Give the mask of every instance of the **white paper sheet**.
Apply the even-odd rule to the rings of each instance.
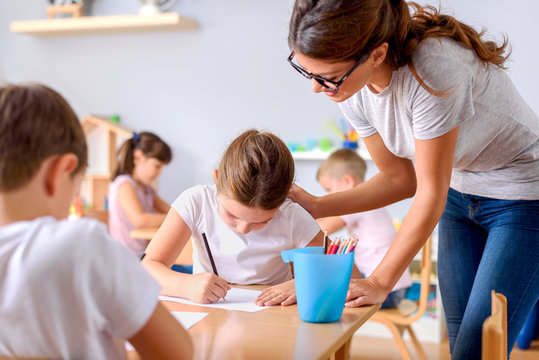
[[[208,313],[189,312],[175,311],[170,312],[182,325],[186,330],[188,329],[204,318],[204,317],[208,315]]]
[[[201,306],[217,308],[228,310],[236,310],[250,312],[254,312],[266,309],[269,307],[263,307],[255,305],[254,302],[261,292],[262,291],[234,288],[232,288],[226,295],[226,300],[220,299],[217,303],[205,304],[201,304],[183,298],[167,296],[159,296],[160,300],[170,301],[187,304]]]

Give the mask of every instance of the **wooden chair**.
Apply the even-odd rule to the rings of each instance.
[[[491,295],[491,315],[484,321],[482,331],[482,360],[506,360],[508,355],[507,342],[507,301],[505,296],[492,290]]]
[[[420,319],[424,314],[427,308],[428,297],[430,292],[430,277],[432,270],[431,247],[431,237],[429,237],[425,243],[422,249],[420,280],[420,296],[418,302],[406,299],[402,300],[398,307],[393,309],[383,309],[376,312],[369,320],[378,322],[384,325],[390,330],[397,345],[402,358],[406,360],[412,359],[410,353],[403,340],[403,332],[407,330],[418,354],[420,359],[426,360],[427,357],[418,340],[411,326],[411,324]]]

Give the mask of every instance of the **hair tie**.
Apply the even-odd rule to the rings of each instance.
[[[133,131],[132,133],[133,137],[133,141],[136,142],[138,142],[140,140],[140,136],[135,132]]]

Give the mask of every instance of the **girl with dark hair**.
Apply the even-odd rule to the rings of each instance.
[[[490,313],[490,292],[493,288],[508,298],[508,347],[510,351],[526,318],[539,296],[539,118],[519,94],[504,69],[507,56],[507,38],[501,45],[483,39],[483,34],[432,7],[396,0],[297,0],[292,13],[288,42],[292,52],[288,60],[295,69],[312,82],[312,91],[324,94],[339,105],[346,118],[360,134],[379,170],[371,179],[349,191],[316,198],[297,187],[292,188],[291,197],[302,205],[316,218],[346,214],[379,208],[415,195],[412,205],[388,252],[371,275],[364,279],[351,279],[347,306],[381,303],[439,222],[438,275],[453,359],[481,358],[481,324]]]
[[[132,138],[125,141],[119,151],[119,157],[118,166],[109,189],[108,197],[109,219],[109,231],[114,238],[119,241],[139,257],[144,253],[148,243],[148,239],[136,239],[131,237],[130,230],[141,227],[157,227],[161,225],[170,207],[164,200],[159,197],[151,184],[161,173],[163,166],[171,161],[172,155],[170,147],[155,134],[148,132],[134,133]]]

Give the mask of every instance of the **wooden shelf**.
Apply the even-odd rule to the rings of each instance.
[[[155,30],[175,30],[194,29],[198,27],[197,22],[173,12],[167,12],[156,15],[125,15],[103,16],[90,16],[75,18],[47,19],[41,20],[20,21],[12,22],[10,26],[12,32],[38,36],[78,35],[83,34],[142,31]]]

